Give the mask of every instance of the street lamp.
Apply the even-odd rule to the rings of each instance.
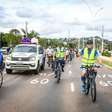
[[[78,50],[80,47],[80,38],[78,38]]]
[[[28,27],[28,22],[25,22],[25,25],[26,37],[28,36],[28,30],[27,25]]]
[[[93,17],[96,17],[99,12],[105,8],[102,7],[100,8],[99,8]],[[93,47],[95,48],[96,47],[95,44],[95,37],[93,37]]]
[[[104,39],[103,41],[104,33],[104,25],[102,25],[102,29],[101,33],[102,39],[102,53],[104,49]]]

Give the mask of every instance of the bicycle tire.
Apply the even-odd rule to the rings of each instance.
[[[57,83],[61,82],[60,81],[61,74],[61,70],[60,65],[58,65],[57,74]]]
[[[91,79],[91,85],[90,83],[91,87],[91,94],[92,102],[95,102],[96,100],[96,84],[95,79]]]
[[[60,81],[60,76],[61,74],[59,69],[57,72],[57,83],[61,82]]]
[[[88,95],[89,94],[90,84],[89,79],[87,79],[86,86],[86,90],[85,95]]]
[[[3,74],[1,70],[0,72],[0,89],[2,87],[3,81]]]

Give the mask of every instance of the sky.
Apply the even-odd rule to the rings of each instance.
[[[11,30],[9,29],[15,28],[22,29],[20,28],[25,28],[25,22],[28,22],[28,31],[33,30],[37,31],[41,36],[46,37],[50,37],[55,38],[55,37],[59,38],[60,37],[64,38],[75,37],[81,37],[96,36],[101,36],[102,26],[104,26],[104,38],[106,38],[110,40],[112,40],[112,12],[111,14],[112,6],[112,0],[0,0],[0,32],[7,32]]]

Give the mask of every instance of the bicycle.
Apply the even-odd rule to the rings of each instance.
[[[4,64],[0,66],[0,89],[2,87],[3,83],[3,70],[5,65]]]
[[[1,70],[0,71],[0,89],[2,87],[3,81],[3,74]]]
[[[59,59],[56,59],[55,62],[55,70],[54,71],[57,79],[57,83],[61,82],[60,81],[60,80],[62,69],[61,63]]]
[[[81,66],[81,68],[85,68],[86,69],[86,73],[85,78],[86,78],[85,83],[85,95],[88,95],[89,94],[89,90],[91,90],[91,94],[92,102],[95,102],[96,100],[96,83],[95,79],[97,75],[97,72],[93,69],[95,68],[99,68],[102,66],[98,65],[93,65],[89,66],[87,65],[85,66]]]

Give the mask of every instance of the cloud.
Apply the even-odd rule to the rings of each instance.
[[[72,36],[75,35],[86,35],[90,34],[93,35],[93,32],[95,34],[99,33],[97,31],[98,28],[96,26],[100,27],[103,24],[105,26],[106,32],[111,32],[111,28],[112,24],[111,20],[112,16],[110,13],[110,10],[112,10],[111,5],[111,0],[64,0],[15,0],[17,1],[11,0],[1,0],[0,9],[0,29],[4,29],[5,32],[5,28],[12,28],[16,27],[23,28],[25,27],[25,21],[29,22],[28,23],[28,29],[31,30],[33,29],[34,30],[40,33],[40,34],[49,36],[56,35],[60,36],[61,35],[65,36],[69,35],[67,33],[69,29],[70,31]],[[100,11],[99,10],[103,5],[104,7],[104,9]],[[96,12],[98,14],[95,16]],[[112,34],[109,33],[109,35],[112,35]],[[92,11],[90,14],[90,10]]]
[[[18,10],[16,12],[16,16],[23,18],[31,18],[33,15],[33,13],[31,9],[22,7],[20,8],[15,9]]]
[[[5,8],[1,6],[0,7],[0,19],[4,19],[7,15],[5,11]]]

